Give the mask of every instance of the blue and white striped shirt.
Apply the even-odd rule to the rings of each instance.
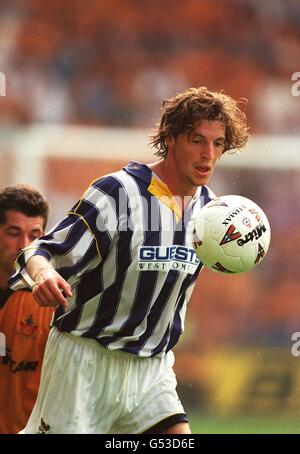
[[[112,350],[118,349],[145,357],[162,355],[174,346],[183,330],[186,307],[202,265],[197,258],[192,245],[193,218],[201,206],[213,199],[213,193],[205,186],[199,187],[194,197],[190,199],[183,216],[167,186],[153,174],[148,166],[132,161],[124,169],[94,181],[80,200],[64,219],[46,235],[37,240],[18,257],[15,274],[9,279],[12,289],[18,289],[31,282],[26,272],[25,263],[33,255],[41,255],[47,258],[72,288],[73,296],[68,298],[69,304],[67,310],[60,306],[56,309],[53,324],[61,331],[97,340],[103,346]]]

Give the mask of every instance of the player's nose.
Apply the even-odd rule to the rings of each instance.
[[[22,235],[20,238],[18,246],[19,246],[19,250],[23,249],[24,248],[25,248],[30,245],[31,242],[29,237],[26,235]]]
[[[211,161],[213,160],[214,152],[214,146],[213,142],[207,142],[204,147],[203,152],[204,157],[209,161]]]

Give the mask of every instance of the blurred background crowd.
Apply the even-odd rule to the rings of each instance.
[[[297,165],[272,167],[272,137],[284,135],[287,145],[282,150],[282,163],[289,160],[289,143],[300,137],[300,97],[292,95],[292,74],[300,70],[300,0],[71,0],[0,0],[0,71],[6,75],[6,96],[0,96],[0,136],[15,125],[24,129],[37,124],[50,124],[151,129],[158,117],[161,101],[189,86],[206,86],[212,90],[222,90],[235,98],[244,97],[248,99],[247,113],[252,135],[269,134],[270,146],[262,154],[263,168],[254,163],[248,168],[221,168],[212,181],[211,187],[219,193],[238,193],[254,200],[263,207],[270,219],[272,230],[271,249],[264,262],[253,272],[238,276],[221,276],[205,269],[206,279],[200,279],[190,305],[187,333],[179,349],[178,372],[183,381],[192,382],[197,369],[200,382],[205,379],[204,364],[198,369],[193,367],[193,358],[202,358],[206,351],[215,351],[219,346],[253,347],[259,356],[265,348],[281,346],[286,349],[286,358],[290,359],[291,334],[300,330],[300,151]],[[64,179],[76,168],[81,178],[73,173],[71,198],[75,201],[80,194],[83,183],[113,169],[94,160],[85,175],[83,164],[65,160],[60,184],[57,165],[48,176],[48,198],[56,185],[61,191],[55,193],[54,216],[60,200],[65,201]],[[0,162],[3,169],[10,155],[0,144]],[[196,355],[190,358],[190,368],[180,361],[180,353]],[[9,172],[2,170],[3,184],[9,183]],[[88,159],[90,150],[86,146],[81,157]],[[124,163],[132,158],[130,148]],[[124,162],[118,160],[113,166],[117,167]]]
[[[247,97],[249,101],[248,115],[254,132],[295,133],[299,125],[300,103],[292,97],[287,96],[291,86],[291,75],[295,70],[295,63],[300,61],[300,9],[298,0],[163,0],[73,0],[71,4],[68,0],[0,0],[0,67],[5,68],[8,84],[7,107],[1,114],[22,122],[40,121],[81,123],[102,125],[149,126],[157,116],[160,101],[187,86],[209,85],[209,89],[223,89],[235,97]]]

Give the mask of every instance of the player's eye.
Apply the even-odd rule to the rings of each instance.
[[[7,235],[12,238],[16,238],[20,235],[19,232],[9,231],[8,230]]]
[[[199,143],[203,143],[206,141],[204,139],[200,138],[197,137],[197,138],[192,139],[192,142],[197,144]]]

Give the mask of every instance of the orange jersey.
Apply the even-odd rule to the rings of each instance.
[[[42,361],[50,324],[54,308],[41,308],[35,301],[31,293],[27,291],[19,291],[13,292],[0,290],[1,303],[0,314],[0,332],[4,333],[6,344],[6,356],[0,356],[0,433],[16,433],[25,427],[36,400],[39,385]]]

